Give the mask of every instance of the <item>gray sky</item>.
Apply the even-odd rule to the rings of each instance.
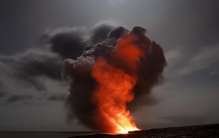
[[[46,63],[51,62],[53,63],[47,73],[51,70],[55,72],[59,72],[58,65],[60,58],[51,53],[47,53],[43,44],[39,41],[43,33],[49,30],[55,30],[66,27],[71,28],[75,26],[80,27],[90,28],[102,22],[109,22],[131,29],[135,26],[142,26],[148,30],[147,35],[161,45],[165,53],[168,65],[165,69],[164,73],[165,79],[164,83],[154,88],[153,93],[159,100],[158,104],[140,109],[133,114],[138,125],[142,128],[162,127],[200,124],[219,123],[219,59],[218,55],[219,49],[219,0],[213,0],[146,0],[50,0],[42,1],[34,0],[0,0],[0,130],[26,130],[83,131],[88,129],[79,124],[76,119],[70,124],[66,124],[65,117],[64,100],[68,92],[68,85],[59,80],[59,74],[51,74],[52,78],[36,74],[32,76],[28,75],[29,68],[22,68],[34,62],[34,68],[38,60]],[[44,73],[44,67],[42,67],[42,73]],[[28,57],[33,58],[26,60]]]

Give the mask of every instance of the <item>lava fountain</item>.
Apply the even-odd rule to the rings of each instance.
[[[112,62],[111,63],[107,62],[104,58],[100,58],[96,59],[96,62],[92,70],[92,77],[98,82],[98,86],[93,95],[93,101],[97,103],[98,109],[100,114],[99,119],[101,115],[102,120],[100,121],[108,122],[108,125],[111,126],[109,132],[112,133],[127,133],[130,131],[139,130],[134,121],[134,120],[126,106],[126,103],[131,102],[134,98],[134,94],[132,90],[136,83],[138,78],[136,74],[137,72],[137,68],[139,57],[143,57],[144,54],[134,42],[137,38],[133,35],[130,34],[125,36],[118,40],[117,45],[112,54],[115,59],[123,62],[125,67],[125,68],[129,73],[125,72],[124,70],[120,68]]]

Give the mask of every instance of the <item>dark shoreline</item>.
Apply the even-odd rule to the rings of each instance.
[[[219,138],[219,124],[214,124],[212,125],[204,125],[190,126],[176,127],[162,128],[145,130],[129,132],[129,134],[107,135],[109,134],[95,134],[84,136],[79,136],[69,137],[72,138]]]
[[[83,132],[79,131],[80,132],[66,131],[0,131],[0,138],[219,138],[219,124],[212,124],[210,125],[204,125],[190,126],[174,127],[164,128],[160,128],[145,130],[129,132],[129,134],[120,134],[116,135],[110,134],[103,134],[92,131],[87,132]]]

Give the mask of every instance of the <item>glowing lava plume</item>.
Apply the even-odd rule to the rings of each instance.
[[[130,112],[127,108],[125,103],[130,102],[134,99],[134,95],[132,90],[136,83],[138,78],[136,74],[137,70],[137,65],[139,58],[143,56],[143,54],[139,48],[133,44],[135,39],[134,35],[127,35],[118,40],[118,44],[113,53],[117,60],[122,61],[126,67],[125,68],[131,73],[129,74],[127,73],[120,68],[116,67],[113,63],[107,63],[107,61],[102,58],[98,58],[93,68],[92,72],[92,76],[98,83],[98,87],[94,93],[93,100],[97,102],[98,109],[100,115],[97,117],[102,119],[101,121],[108,123],[109,128],[108,132],[113,133],[127,133],[130,131],[139,130],[136,125],[134,121],[132,115],[131,117]]]
[[[65,43],[64,49],[74,50],[72,53],[76,50],[80,51],[82,46],[86,43],[83,51],[79,57],[71,59],[65,59],[63,62],[63,71],[62,73],[63,79],[67,80],[70,84],[69,95],[66,101],[66,106],[68,109],[67,119],[69,121],[77,119],[81,124],[93,130],[103,133],[128,133],[128,131],[132,131],[139,130],[131,113],[137,110],[138,107],[149,106],[157,103],[157,99],[151,96],[151,90],[155,85],[159,84],[163,77],[162,73],[165,66],[166,62],[162,48],[156,43],[147,37],[145,34],[147,30],[139,26],[135,27],[130,31],[123,27],[112,28],[108,26],[103,25],[91,31],[91,35],[88,41],[82,43],[80,38],[76,37],[71,38],[74,36],[70,31],[63,34],[63,41],[70,40]],[[57,45],[54,45],[54,47],[60,46],[57,40]]]

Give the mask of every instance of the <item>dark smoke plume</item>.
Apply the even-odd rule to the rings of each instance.
[[[52,52],[58,53],[63,59],[69,58],[74,59],[75,59],[81,55],[85,46],[86,46],[86,43],[83,37],[84,37],[85,31],[83,28],[64,28],[58,30],[44,33],[41,37],[41,40],[51,44],[50,48]]]
[[[135,27],[130,31],[123,27],[117,27],[101,26],[93,31],[92,35],[88,41],[87,45],[90,48],[85,48],[81,55],[77,58],[69,56],[64,56],[72,59],[65,59],[63,63],[63,70],[62,75],[64,79],[70,81],[70,93],[67,99],[66,104],[68,108],[68,120],[70,121],[75,115],[81,123],[90,128],[95,130],[106,131],[102,128],[106,127],[103,123],[100,122],[104,120],[97,121],[94,116],[98,114],[97,105],[91,98],[93,93],[97,88],[98,84],[96,80],[91,76],[92,69],[95,64],[97,59],[101,57],[114,66],[118,67],[128,74],[133,73],[127,70],[127,66],[125,60],[121,60],[112,54],[115,49],[117,44],[117,40],[121,38],[124,34],[131,34],[137,37],[137,41],[134,42],[138,47],[140,49],[145,53],[144,57],[139,58],[140,64],[138,65],[137,72],[138,79],[136,84],[133,89],[134,94],[135,98],[127,105],[129,110],[132,111],[143,105],[150,105],[156,103],[156,99],[150,95],[152,89],[155,85],[160,83],[162,79],[162,73],[165,66],[166,62],[163,51],[160,45],[148,38],[145,34],[147,30],[141,27]],[[129,57],[121,57],[124,59],[129,60]],[[80,48],[82,46],[78,43]]]
[[[13,95],[9,97],[7,101],[7,102],[11,102],[9,103],[13,102],[17,102],[25,99],[29,99],[33,97],[29,95]]]
[[[52,79],[57,80],[62,80],[61,73],[61,65],[62,61],[59,56],[58,57],[55,53],[33,49],[32,50],[28,50],[20,54],[19,54],[12,56],[0,56],[0,65],[4,66],[9,72],[8,71],[8,76],[10,76],[14,78],[16,78],[22,81],[25,81],[33,85],[37,90],[42,91],[42,90],[46,91],[46,87],[43,82],[38,80],[38,77],[42,76],[46,76]],[[1,88],[1,83],[0,85],[0,90]]]

